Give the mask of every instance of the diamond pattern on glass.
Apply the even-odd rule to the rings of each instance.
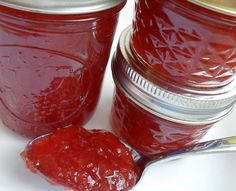
[[[137,2],[136,11],[136,20],[134,21],[133,28],[132,42],[135,50],[140,57],[160,76],[173,81],[180,81],[184,84],[206,85],[217,86],[228,82],[235,78],[236,66],[236,38],[233,32],[233,29],[226,30],[225,26],[219,26],[209,20],[201,21],[203,20],[181,12],[180,8],[172,9],[168,3],[164,4],[157,1],[151,6],[149,1]],[[159,5],[154,8],[155,3]]]

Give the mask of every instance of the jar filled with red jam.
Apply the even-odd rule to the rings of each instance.
[[[64,1],[50,0],[46,1],[8,0],[0,0],[0,117],[5,125],[16,132],[29,137],[33,137],[50,132],[59,127],[62,127],[72,123],[82,125],[89,120],[94,111],[98,101],[105,68],[107,64],[119,13],[127,0],[89,0],[91,1],[82,0],[78,1],[74,0]]]
[[[236,5],[234,0],[177,0],[140,0],[136,2],[136,16],[133,23],[131,40],[132,50],[134,54],[140,61],[140,67],[148,68],[156,77],[175,85],[200,89],[215,89],[220,88],[229,84],[236,78]]]
[[[113,75],[116,86],[111,115],[111,121],[114,132],[121,138],[143,155],[150,158],[154,158],[180,148],[191,145],[199,141],[215,123],[222,119],[229,114],[233,107],[235,102],[235,86],[229,90],[224,90],[225,93],[221,94],[218,92],[191,92],[184,89],[176,91],[172,86],[160,86],[160,84],[151,82],[148,78],[151,74],[146,71],[142,73],[139,69],[134,67],[137,61],[131,50],[129,42],[131,30],[128,28],[123,33],[113,60]]]

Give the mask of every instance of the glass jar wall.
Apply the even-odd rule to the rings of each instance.
[[[207,89],[216,89],[227,85],[235,79],[236,69],[235,55],[236,49],[236,25],[235,16],[223,14],[192,3],[185,0],[174,1],[176,0],[141,0],[136,2],[136,16],[134,17],[131,41],[131,47],[135,56],[140,62],[140,66],[148,70],[158,78],[173,84],[190,88]]]
[[[0,6],[0,113],[1,119],[6,126],[19,133],[29,137],[33,137],[51,132],[57,128],[73,123],[82,125],[89,120],[94,111],[98,101],[102,82],[110,51],[120,9],[124,6],[125,0],[118,5],[106,10],[93,13],[68,15],[36,13],[12,9],[4,6]]]

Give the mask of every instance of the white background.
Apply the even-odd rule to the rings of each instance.
[[[27,140],[11,132],[0,123],[0,191],[63,191],[63,189],[49,184],[40,177],[29,172],[25,166],[19,155],[29,140]],[[171,175],[166,174],[162,168],[156,169],[154,167],[147,177],[147,182],[142,185],[139,185],[132,190],[165,191],[165,190],[172,191],[196,191],[210,191],[214,189],[199,187],[199,183],[193,186],[195,178],[193,178],[190,182],[189,177],[194,177],[196,171],[199,169],[196,164],[190,164],[189,162],[190,167],[196,167],[187,171],[187,175],[181,180],[186,180],[185,186],[186,185],[190,186],[185,189],[182,184],[176,184],[178,175],[183,174],[183,168],[188,164],[187,162],[183,164],[174,163],[169,171]],[[95,114],[91,120],[85,127],[89,128],[110,129],[109,118],[114,84],[111,76],[110,61],[106,73],[100,102]],[[236,135],[236,126],[234,125],[236,121],[236,111],[227,118],[215,126],[204,139],[206,140],[214,138]],[[116,35],[113,46],[112,55],[115,50],[119,36],[124,28],[132,23],[134,3],[133,0],[129,0],[127,4],[121,13]],[[231,169],[228,162],[224,160],[220,165],[231,171],[236,171],[236,169]],[[209,185],[213,183],[209,176],[201,170],[201,174],[204,174],[203,178],[208,181]],[[222,190],[218,185],[218,191],[228,190],[233,185],[229,185]],[[213,164],[214,160],[208,159],[207,164]],[[223,174],[222,177],[229,177],[230,175]],[[235,186],[232,190],[236,190]],[[215,164],[218,165],[218,160]],[[235,184],[232,180],[232,184]],[[155,183],[159,183],[156,186]],[[160,183],[161,180],[163,184]],[[202,162],[198,164],[204,163]]]

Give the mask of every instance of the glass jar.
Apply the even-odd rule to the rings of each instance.
[[[236,76],[236,13],[236,5],[234,1],[230,0],[223,1],[217,0],[177,0],[168,0],[164,1],[160,0],[140,0],[136,2],[136,16],[133,23],[131,42],[131,47],[134,54],[139,60],[142,67],[147,68],[158,78],[178,86],[182,86],[200,89],[216,89],[225,86],[234,80]]]
[[[88,121],[93,113],[98,102],[101,86],[111,47],[120,9],[125,5],[125,0],[78,1],[72,0],[68,1],[66,5],[55,0],[47,1],[33,2],[22,0],[6,0],[0,2],[0,113],[1,119],[5,125],[16,132],[29,137],[35,137],[52,131],[60,127],[68,125],[72,123],[82,125]]]
[[[236,85],[227,92],[221,95],[218,91],[214,96],[212,93],[199,94],[199,92],[187,92],[184,88],[181,92],[177,92],[169,86],[162,87],[148,80],[149,76],[148,72],[142,73],[135,67],[137,61],[134,56],[129,45],[130,33],[130,28],[124,31],[122,35],[115,55],[113,59],[113,77],[116,85],[111,116],[111,122],[114,132],[122,139],[133,147],[140,153],[147,157],[152,158],[186,146],[192,145],[200,140],[214,124],[229,114],[234,106],[236,91]]]

